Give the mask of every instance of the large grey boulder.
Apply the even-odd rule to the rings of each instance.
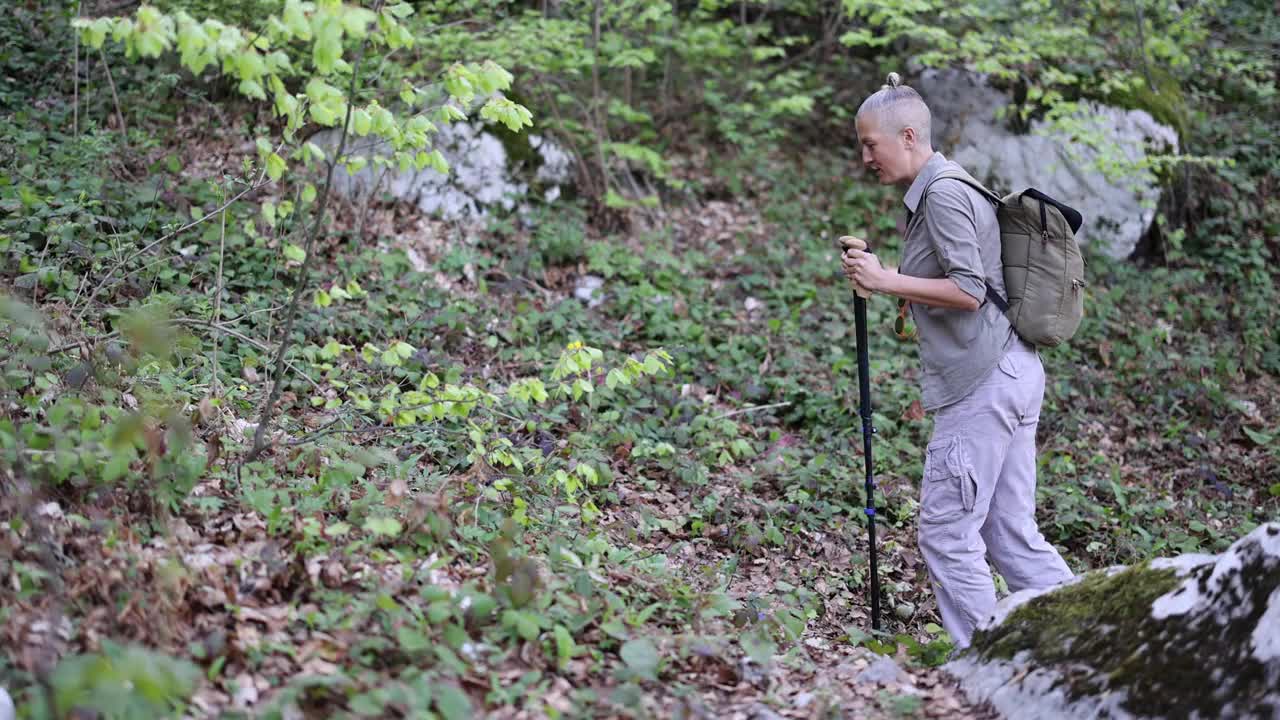
[[[1086,223],[1077,236],[1082,245],[1095,244],[1110,257],[1127,258],[1153,223],[1161,190],[1152,174],[1140,167],[1150,151],[1177,150],[1177,133],[1142,110],[1126,110],[1085,102],[1077,119],[1081,137],[1089,137],[1089,143],[1061,133],[1041,121],[1032,124],[1030,134],[1014,134],[999,115],[1012,101],[1007,94],[990,86],[983,75],[957,70],[927,70],[914,85],[934,113],[933,145],[1001,195],[1032,186],[1083,212]],[[1099,168],[1100,153],[1111,170],[1105,175]]]
[[[438,133],[431,136],[434,149],[438,149],[451,166],[447,175],[430,168],[401,172],[395,164],[385,167],[375,165],[373,158],[389,154],[386,144],[370,138],[348,138],[349,156],[367,158],[368,165],[351,175],[342,165],[334,171],[334,189],[351,197],[364,198],[376,182],[378,191],[386,192],[399,200],[415,205],[425,214],[448,220],[477,220],[485,217],[495,208],[510,210],[522,204],[531,192],[538,191],[546,202],[555,201],[569,179],[571,156],[548,138],[535,134],[516,138],[517,143],[527,142],[528,156],[517,163],[499,137],[488,131],[482,122],[454,122],[441,126]],[[313,141],[330,153],[337,146],[339,135],[334,129],[317,134]]]
[[[975,635],[972,647],[943,668],[958,679],[972,702],[988,701],[1008,718],[1280,718],[1280,523],[1266,523],[1236,542],[1222,556],[1191,555],[1091,573],[1048,591],[1023,591],[1004,599]]]

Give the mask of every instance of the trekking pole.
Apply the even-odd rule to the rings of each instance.
[[[866,299],[871,293],[857,288],[854,297],[857,354],[859,381],[859,396],[865,466],[866,514],[868,518],[868,533],[870,549],[871,596],[872,630],[880,630],[879,587],[875,530],[876,511],[874,493],[875,487],[872,452],[872,437],[876,432],[873,425],[869,375],[869,358],[867,328]],[[850,249],[867,250],[865,241],[849,236],[843,236],[839,239],[842,251]]]

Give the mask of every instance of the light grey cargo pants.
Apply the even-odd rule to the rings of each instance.
[[[1045,374],[1039,357],[1032,348],[1019,340],[984,380],[966,397],[935,412],[933,437],[927,446],[917,539],[927,565],[944,626],[957,647],[968,647],[975,626],[991,614],[995,604],[995,589],[985,554],[1013,591],[1050,586],[1070,578],[1072,574],[1056,550],[1041,536],[1035,518],[1036,458],[1035,435],[1044,392]]]

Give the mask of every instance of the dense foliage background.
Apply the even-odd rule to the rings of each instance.
[[[890,630],[871,635],[851,296],[838,271],[834,237],[862,232],[889,258],[897,251],[898,196],[861,175],[852,112],[888,71],[968,66],[1012,93],[1011,128],[1045,117],[1068,129],[1081,100],[1144,109],[1177,130],[1183,152],[1142,166],[1165,188],[1156,228],[1133,260],[1090,257],[1087,320],[1069,345],[1043,353],[1050,380],[1040,432],[1040,525],[1077,571],[1183,552],[1214,552],[1280,509],[1280,372],[1276,272],[1280,218],[1276,104],[1280,23],[1269,1],[1160,2],[699,0],[460,0],[455,2],[158,0],[154,3],[17,0],[0,12],[0,332],[0,645],[0,677],[25,717],[66,717],[79,705],[119,718],[161,713],[395,716],[675,715],[764,704],[806,717],[959,714],[959,701],[928,671],[948,654],[913,535],[922,452],[931,427],[917,400],[915,346],[893,337],[891,301],[871,302],[883,592]],[[432,143],[439,126],[468,119],[489,124],[519,159],[533,130],[572,151],[573,192],[515,213],[494,209],[483,225],[440,222],[378,193],[352,198],[330,190],[334,169],[360,170],[352,146],[378,138],[393,148],[389,167],[449,169]],[[820,684],[865,650],[898,655],[929,690],[918,696]],[[584,275],[602,278],[604,303],[587,305],[573,292]],[[325,127],[338,132],[338,146],[312,142]]]

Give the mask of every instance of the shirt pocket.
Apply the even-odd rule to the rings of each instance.
[[[920,513],[920,522],[932,524],[952,522],[961,519],[973,512],[976,500],[977,488],[972,466],[969,461],[963,437],[956,436],[931,443],[927,446]]]

